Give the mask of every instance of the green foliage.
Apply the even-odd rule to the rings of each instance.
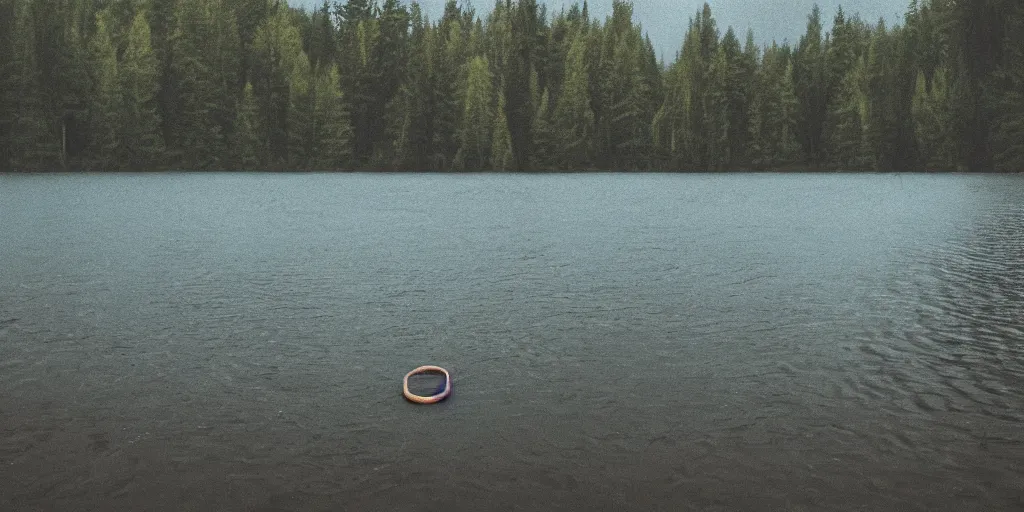
[[[15,2],[12,42],[13,50],[7,67],[10,72],[6,79],[5,101],[10,113],[5,116],[4,124],[9,127],[8,150],[8,167],[17,170],[35,170],[55,167],[59,160],[59,148],[51,130],[43,103],[41,75],[37,58],[35,23],[36,14],[30,2]]]
[[[788,48],[774,45],[765,51],[762,66],[757,78],[757,92],[751,105],[750,124],[750,144],[748,150],[753,166],[763,169],[784,168],[790,166],[802,158],[797,136],[798,114],[798,101],[794,92],[793,79],[793,64],[790,59]]]
[[[459,170],[477,170],[484,169],[490,160],[493,110],[492,103],[493,96],[491,76],[486,59],[482,57],[474,57],[470,64],[461,127],[459,133],[459,149],[455,159],[455,168]],[[504,129],[507,131],[507,121]]]
[[[1004,61],[993,74],[993,101],[995,114],[990,146],[993,152],[995,170],[1020,172],[1024,170],[1024,5],[1018,4],[1007,20]]]
[[[493,122],[491,156],[491,168],[501,171],[512,170],[515,164],[514,159],[511,134],[506,113],[505,94],[499,94],[496,112],[493,118]]]
[[[941,68],[932,71],[932,79],[930,83],[923,70],[918,73],[912,107],[916,140],[920,151],[920,169],[932,171],[945,171],[956,170],[955,164],[956,158],[954,150],[957,146],[952,129],[953,124],[949,107],[950,95],[950,87],[945,69]]]
[[[328,69],[317,72],[313,78],[313,120],[311,156],[310,166],[314,169],[325,170],[344,168],[349,165],[351,157],[351,144],[353,135],[349,117],[339,85],[339,73],[336,65],[332,65]]]
[[[164,150],[163,138],[160,128],[161,121],[158,113],[159,71],[156,55],[151,45],[151,31],[144,12],[139,12],[134,18],[128,36],[127,44],[119,70],[121,100],[118,131],[120,135],[120,143],[118,159],[120,164],[131,169],[145,169],[161,165],[160,159]]]
[[[829,49],[826,41],[822,41],[821,13],[816,3],[808,18],[807,31],[801,38],[793,60],[793,79],[795,93],[798,99],[799,140],[804,152],[810,163],[816,165],[821,161],[823,153],[823,133],[829,98],[827,53]]]
[[[555,157],[557,153],[557,139],[550,118],[550,95],[549,90],[545,89],[541,96],[538,109],[534,119],[532,139],[534,143],[533,170],[548,171],[557,168],[557,163]]]
[[[234,115],[233,111],[240,68],[238,32],[234,17],[230,15],[224,0],[180,0],[175,16],[176,24],[170,38],[171,66],[171,82],[179,107],[170,120],[169,143],[181,162],[193,169],[216,169],[224,166],[223,158],[227,154],[226,141]]]
[[[256,33],[253,43],[253,90],[260,113],[259,122],[264,148],[262,152],[265,156],[264,165],[274,169],[286,169],[290,163],[302,159],[289,153],[296,149],[296,137],[292,134],[305,125],[292,107],[307,108],[306,103],[302,103],[302,93],[308,91],[307,78],[309,66],[308,61],[303,53],[298,28],[291,24],[285,11],[279,9],[272,12]],[[294,84],[290,82],[293,78],[300,82]],[[306,90],[300,91],[294,90],[304,86]]]
[[[825,135],[828,147],[827,158],[831,167],[841,170],[873,170],[875,165],[873,150],[867,139],[867,128],[869,107],[868,86],[865,58],[861,57],[845,76],[837,91],[828,116]]]
[[[434,56],[434,48],[436,41],[433,30],[423,19],[418,7],[414,4],[411,16],[411,51],[405,81],[394,100],[396,113],[391,121],[392,125],[390,130],[393,135],[393,163],[396,168],[419,170],[429,169],[434,129],[434,120],[435,96],[433,82],[435,65]]]
[[[757,57],[753,42],[753,33],[749,34],[748,51],[743,52],[731,26],[724,37],[719,50],[725,60],[718,63],[716,86],[719,101],[724,103],[724,120],[722,121],[725,137],[719,168],[723,170],[746,166],[746,148],[749,140],[750,128],[750,107],[753,90],[752,84],[757,70]]]
[[[715,54],[709,70],[708,81],[709,86],[707,111],[705,112],[708,131],[706,135],[708,143],[708,169],[718,171],[726,170],[732,159],[730,140],[733,128],[730,124],[730,116],[731,112],[728,82],[729,72],[729,64],[724,46],[720,46]]]
[[[326,0],[311,13],[279,0],[0,0],[0,169],[220,169],[579,170],[711,170],[812,168],[854,170],[1022,170],[1024,157],[1024,4],[1008,0],[912,0],[901,25],[890,27],[836,11],[830,33],[825,34],[820,9],[812,9],[799,44],[756,46],[752,32],[742,46],[731,27],[721,34],[708,4],[692,17],[674,62],[660,63],[626,0],[611,0],[611,17],[591,19],[587,3],[571,5],[551,16],[537,0],[497,1],[488,14],[449,0],[441,18],[432,24],[417,4],[394,0]]]
[[[595,120],[599,128],[597,154],[598,160],[605,163],[600,167],[621,170],[640,166],[649,152],[651,143],[650,128],[654,112],[653,90],[660,85],[660,78],[651,79],[647,67],[654,53],[646,44],[638,27],[632,24],[632,5],[617,0],[613,4],[613,15],[604,31],[601,65],[606,72],[603,76],[601,91],[602,117]]]
[[[258,111],[252,84],[246,84],[240,104],[236,110],[236,118],[230,146],[232,153],[232,162],[235,170],[251,170],[261,168],[264,161],[262,149],[264,139],[260,137],[261,129]]]
[[[118,153],[119,129],[118,109],[119,105],[119,82],[117,56],[103,16],[97,16],[96,32],[89,46],[90,62],[93,72],[92,77],[94,93],[90,111],[92,142],[90,149],[94,158],[93,165],[99,170],[114,170]]]
[[[585,36],[582,32],[578,32],[567,55],[565,69],[565,81],[562,92],[553,115],[553,123],[560,136],[559,152],[562,166],[568,169],[576,169],[585,168],[590,165],[594,141],[595,117],[591,107],[591,101],[589,96],[587,63],[585,59],[587,45]]]
[[[15,67],[14,51],[16,16],[16,6],[14,0],[0,0],[0,169],[6,168],[10,164],[13,137],[12,128],[15,121],[17,97],[15,93],[19,77]]]
[[[288,98],[286,122],[285,121],[287,155],[284,160],[288,168],[301,169],[308,167],[315,153],[316,136],[317,128],[314,117],[315,94],[313,90],[312,71],[308,60],[302,55],[300,49],[295,58],[295,63],[290,69],[290,74],[287,80],[288,88]]]

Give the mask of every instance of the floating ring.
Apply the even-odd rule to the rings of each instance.
[[[441,401],[447,398],[450,394],[452,389],[450,376],[447,370],[437,366],[427,365],[414,369],[405,376],[403,387],[403,394],[406,399],[412,402],[422,404],[433,404]],[[445,383],[443,389],[438,393],[431,396],[422,396],[411,393],[409,389],[409,378],[414,375],[429,372],[435,372],[442,373],[445,377]]]

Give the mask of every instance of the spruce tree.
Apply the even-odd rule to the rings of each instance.
[[[723,67],[719,86],[725,105],[725,157],[720,166],[724,171],[743,164],[746,146],[749,133],[749,90],[756,68],[756,62],[748,63],[732,28],[729,27],[720,46],[720,52],[725,61],[718,64]]]
[[[333,65],[315,74],[313,88],[314,99],[313,110],[313,135],[314,144],[312,154],[311,167],[316,170],[342,170],[348,168],[352,154],[352,129],[340,86],[340,79],[337,66]]]
[[[373,110],[384,115],[372,116],[370,128],[374,135],[372,142],[373,162],[375,166],[387,166],[395,160],[394,143],[395,135],[392,118],[400,115],[399,111],[402,101],[399,95],[409,67],[411,15],[406,6],[399,0],[382,0],[379,12],[379,39],[375,47],[374,66],[378,69],[373,90]]]
[[[450,1],[444,17],[437,28],[438,39],[433,60],[438,64],[433,71],[435,109],[434,113],[433,168],[437,170],[451,170],[458,147],[457,135],[464,103],[466,76],[466,58],[464,51],[460,11],[454,6],[456,2]]]
[[[874,160],[873,149],[867,139],[868,115],[869,111],[868,82],[865,57],[860,57],[854,66],[846,75],[838,90],[829,113],[826,135],[828,151],[827,157],[831,166],[840,170],[870,170],[874,168]]]
[[[577,170],[590,167],[594,141],[595,117],[591,107],[588,84],[588,71],[586,61],[586,35],[578,31],[566,59],[565,83],[553,116],[552,122],[561,137],[559,151],[561,155],[563,168],[567,170]]]
[[[1006,56],[1000,66],[993,74],[993,101],[995,114],[990,145],[992,149],[995,170],[1018,172],[1024,171],[1024,6],[1018,3],[1015,9],[1009,12],[1004,47]]]
[[[247,83],[242,94],[240,103],[236,109],[236,118],[233,124],[234,128],[230,145],[232,155],[230,164],[233,169],[240,170],[254,170],[261,169],[263,165],[262,150],[264,139],[260,137],[260,121],[252,85]]]
[[[145,11],[140,11],[134,18],[128,35],[127,46],[119,69],[120,87],[120,102],[119,129],[121,142],[118,160],[132,170],[149,169],[160,164],[163,157],[164,147],[158,111],[159,73],[158,61],[151,45],[151,33]]]
[[[949,106],[949,85],[947,79],[947,72],[941,68],[932,71],[932,78],[930,83],[923,70],[919,71],[914,94],[912,111],[917,143],[920,150],[920,169],[930,171],[947,171],[956,170],[954,149],[956,145],[953,137]]]
[[[5,123],[9,126],[9,167],[15,170],[42,170],[55,168],[59,160],[59,147],[45,116],[42,94],[42,85],[37,57],[35,25],[36,13],[29,1],[16,4],[12,38],[13,50],[9,66],[10,74],[7,78],[10,87],[8,104],[11,109],[10,119]]]
[[[318,133],[317,119],[314,115],[316,101],[312,73],[308,60],[300,49],[294,60],[294,65],[290,67],[291,72],[287,79],[288,87],[288,107],[285,125],[285,130],[287,134],[287,167],[292,170],[307,170],[315,156]]]
[[[435,90],[434,86],[435,52],[434,47],[435,43],[434,30],[423,17],[418,5],[413,4],[411,12],[411,32],[409,66],[406,72],[406,79],[399,92],[395,108],[396,118],[392,120],[394,162],[397,168],[416,170],[429,169],[434,129]]]
[[[97,14],[96,31],[89,44],[90,62],[92,71],[93,93],[90,109],[90,131],[92,135],[92,142],[90,146],[93,167],[102,170],[116,170],[119,152],[119,82],[117,56],[107,26],[106,16]]]
[[[493,170],[504,171],[513,170],[515,165],[515,160],[513,152],[513,143],[507,116],[507,107],[505,101],[505,95],[499,90],[496,112],[493,118],[492,141],[492,145],[490,153],[491,159],[491,167]]]
[[[11,144],[14,135],[11,130],[14,122],[16,99],[15,91],[17,75],[14,65],[14,38],[16,22],[16,3],[12,0],[1,0],[0,5],[0,171],[7,170],[10,163],[12,149]]]
[[[709,93],[706,113],[707,119],[706,125],[707,131],[705,135],[708,145],[708,169],[715,171],[726,170],[731,163],[732,157],[730,141],[733,127],[730,122],[731,106],[729,91],[729,65],[725,47],[720,46],[711,63],[708,79]]]
[[[462,119],[462,125],[459,131],[459,149],[455,158],[455,168],[459,170],[470,170],[477,171],[485,168],[490,160],[491,140],[493,120],[493,99],[492,78],[486,59],[478,56],[473,58],[470,63]]]
[[[822,38],[821,13],[816,3],[808,17],[806,34],[801,38],[793,59],[793,71],[794,91],[798,99],[799,140],[810,165],[818,165],[822,158],[822,137],[828,104],[826,76],[826,57],[828,49]]]
[[[758,79],[758,89],[751,111],[751,134],[749,151],[755,166],[764,169],[778,169],[796,163],[802,157],[797,136],[798,101],[793,89],[793,65],[788,56],[788,48],[772,45],[765,53]]]
[[[541,97],[537,113],[534,119],[532,138],[534,142],[534,160],[532,166],[533,170],[548,171],[557,169],[557,140],[550,119],[551,114],[549,89],[545,89]]]
[[[171,36],[172,72],[173,87],[177,97],[177,107],[170,133],[175,159],[180,164],[192,169],[202,170],[218,168],[225,153],[225,132],[222,118],[221,71],[213,66],[219,62],[220,51],[214,47],[216,39],[213,35],[213,9],[217,4],[201,0],[181,0],[176,9],[176,23]]]
[[[299,30],[289,21],[286,11],[278,10],[271,13],[254,37],[253,46],[253,90],[260,113],[259,126],[265,149],[265,165],[274,169],[283,169],[294,163],[297,157],[288,153],[296,148],[297,138],[293,133],[292,125],[299,122],[301,127],[306,126],[291,109],[295,105],[308,109],[302,102],[301,93],[292,90],[308,81],[308,59],[303,53]],[[299,80],[299,84],[291,83],[292,78]]]

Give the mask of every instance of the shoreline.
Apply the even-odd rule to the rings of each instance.
[[[28,171],[8,170],[0,171],[0,175],[81,175],[114,174],[127,175],[166,174],[321,174],[404,175],[578,175],[590,174],[594,175],[611,174],[633,175],[654,174],[729,175],[773,174],[781,175],[792,174],[832,174],[893,175],[914,174],[959,175],[1011,175],[1024,174],[1024,170],[1016,171],[917,170],[892,171],[835,170],[795,169],[790,168],[765,170],[743,169],[725,171],[639,170],[586,170],[530,171],[506,171],[484,170],[480,171],[386,170],[202,170],[176,169],[140,170],[115,170],[111,171],[93,170],[36,170]]]

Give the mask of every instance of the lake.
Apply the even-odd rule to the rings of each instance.
[[[0,175],[0,510],[365,510],[369,511],[658,510],[1021,510],[1024,506],[1024,176],[831,174],[643,175],[475,175],[157,174],[153,175]],[[438,406],[411,405],[400,395],[404,373],[422,364],[441,364],[453,374],[453,395]]]

